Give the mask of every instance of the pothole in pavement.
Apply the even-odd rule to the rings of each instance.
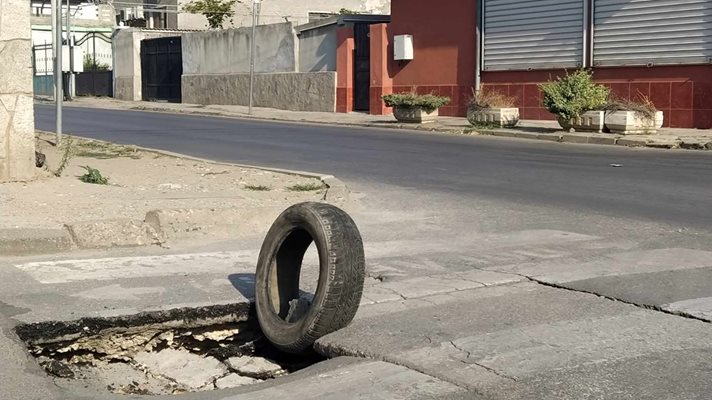
[[[234,304],[151,312],[113,318],[89,318],[65,322],[57,321],[17,326],[16,332],[27,345],[30,352],[59,386],[71,391],[107,391],[118,394],[160,395],[228,388],[252,384],[282,376],[306,367],[322,360],[319,356],[296,356],[283,353],[273,348],[262,335],[249,304]]]

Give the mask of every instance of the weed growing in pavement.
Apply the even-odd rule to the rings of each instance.
[[[99,170],[88,166],[81,166],[88,172],[85,174],[79,177],[82,182],[93,184],[108,185],[108,178],[103,176]]]
[[[246,185],[245,188],[245,190],[254,191],[270,191],[271,189],[271,187],[262,185]]]
[[[471,122],[475,128],[480,129],[490,129],[488,130],[495,129],[499,129],[503,128],[500,124],[493,122],[486,122],[476,121],[473,123]],[[503,127],[507,129],[508,126]],[[518,119],[516,122],[518,123]]]
[[[105,159],[123,157],[128,157],[136,159],[140,158],[140,155],[136,149],[130,147],[109,143],[93,141],[84,141],[77,144],[76,156],[83,157],[101,159]]]
[[[308,184],[296,184],[287,188],[289,191],[302,192],[321,190],[324,189],[324,185],[320,183],[310,183]]]
[[[71,136],[67,136],[64,141],[63,148],[62,157],[58,166],[56,170],[51,171],[56,177],[60,177],[68,165],[70,160],[74,157],[74,140]]]

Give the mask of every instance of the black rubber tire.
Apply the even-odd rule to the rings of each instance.
[[[354,222],[347,213],[337,207],[322,203],[307,202],[294,205],[285,210],[273,223],[263,243],[257,264],[255,296],[257,314],[260,326],[266,338],[277,348],[288,353],[301,354],[313,352],[313,344],[319,338],[347,326],[356,314],[361,300],[365,275],[365,265],[362,239]],[[299,298],[299,276],[304,254],[314,240],[319,256],[319,280],[311,305],[304,315],[294,322],[287,322],[285,318],[289,309],[289,301]]]

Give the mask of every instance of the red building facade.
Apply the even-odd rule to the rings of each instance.
[[[452,103],[440,109],[442,115],[465,116],[468,101],[478,82],[484,90],[496,90],[514,98],[524,119],[555,119],[542,106],[542,97],[537,85],[580,67],[591,68],[597,81],[610,87],[614,96],[623,99],[649,98],[665,115],[665,126],[685,128],[712,128],[712,38],[707,34],[712,28],[712,3],[705,0],[685,0],[678,6],[668,6],[669,2],[654,0],[639,1],[615,0],[605,7],[594,8],[594,1],[568,0],[547,6],[550,2],[532,3],[534,8],[519,16],[515,10],[500,12],[496,8],[508,2],[481,0],[450,0],[434,3],[430,0],[392,0],[391,23],[370,26],[371,55],[370,113],[387,114],[391,112],[380,100],[382,94],[415,90],[420,93],[433,93],[450,97]],[[339,97],[338,112],[351,111],[348,104],[350,52],[348,31],[343,31],[338,51]],[[393,36],[403,34],[413,35],[414,59],[409,61],[393,61]],[[565,30],[570,18],[563,14],[568,8],[581,22],[582,32],[577,37],[578,26]],[[663,25],[655,18],[667,18]],[[540,32],[546,32],[550,37],[542,37]],[[508,36],[513,44],[507,45]]]

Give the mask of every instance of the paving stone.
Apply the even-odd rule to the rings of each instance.
[[[261,379],[265,379],[273,377],[281,372],[282,370],[281,366],[264,358],[256,357],[243,356],[241,357],[235,357],[231,358],[226,361],[227,365],[233,370],[241,375]]]
[[[225,375],[228,371],[227,367],[216,359],[211,357],[203,357],[186,351],[169,349],[165,349],[157,353],[139,353],[134,358],[135,361],[143,366],[153,373],[172,379],[181,384],[193,388],[198,389],[210,384],[217,378]]]

